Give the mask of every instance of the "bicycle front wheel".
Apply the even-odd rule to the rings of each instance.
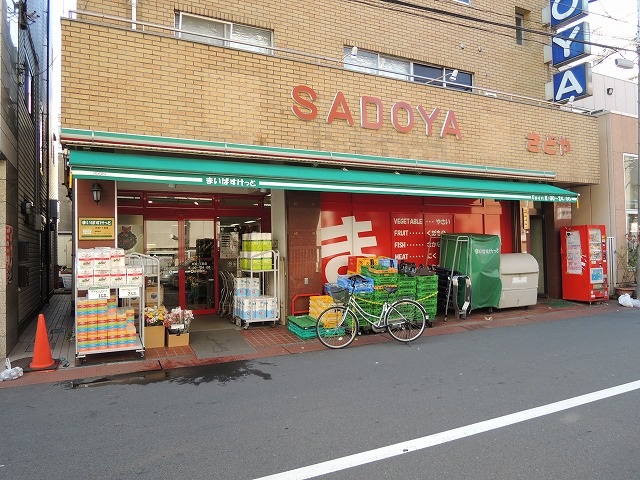
[[[426,320],[425,313],[422,306],[418,303],[409,299],[400,299],[390,305],[386,315],[385,320],[390,335],[395,339],[402,342],[409,342],[414,340],[422,334],[425,328]]]
[[[354,339],[358,331],[359,325],[355,315],[344,306],[334,306],[328,308],[322,312],[318,318],[316,325],[316,330],[317,336],[321,343],[329,348],[336,349],[343,348],[349,345]]]

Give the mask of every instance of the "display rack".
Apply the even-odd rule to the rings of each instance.
[[[75,310],[75,332],[76,358],[82,361],[88,355],[126,351],[135,351],[144,357],[144,325],[145,287],[149,279],[159,286],[160,275],[159,260],[155,257],[134,253],[123,255],[122,266],[117,262],[112,263],[109,269],[84,270],[86,276],[93,275],[94,281],[83,286],[79,277],[83,269],[77,264],[74,286]],[[78,292],[87,292],[80,298]],[[160,295],[157,300],[160,307]]]
[[[236,325],[241,326],[247,329],[251,323],[270,323],[273,327],[280,320],[279,273],[279,253],[275,250],[267,250],[249,254],[239,260],[238,276],[234,279],[233,314]]]

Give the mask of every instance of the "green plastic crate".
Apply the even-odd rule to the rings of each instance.
[[[307,339],[316,338],[317,334],[315,328],[309,329],[302,328],[295,324],[296,323],[289,322],[287,326],[289,331],[290,331],[300,338],[303,339]]]
[[[431,287],[432,288],[437,289],[438,285],[438,275],[434,274],[435,275],[415,276],[417,288]]]
[[[288,316],[287,329],[302,339],[308,339],[317,338],[316,325],[316,319],[315,319],[309,315],[303,315],[299,316]],[[340,328],[337,333],[344,334],[344,328]],[[323,331],[327,331],[325,329],[321,329],[321,335]]]

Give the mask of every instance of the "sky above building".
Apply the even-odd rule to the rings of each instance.
[[[591,51],[594,55],[591,59],[594,72],[617,78],[635,80],[638,74],[638,57],[636,47],[636,37],[638,33],[637,11],[638,5],[636,0],[597,0],[589,3],[589,14],[587,18],[590,28],[592,42],[613,47],[608,49],[593,46]],[[621,69],[615,65],[615,58],[622,58],[635,62],[635,68],[630,70]],[[614,48],[621,48],[627,50],[616,52]]]

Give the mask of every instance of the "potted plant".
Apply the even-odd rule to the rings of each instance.
[[[616,280],[615,289],[618,296],[622,294],[627,293],[634,296],[637,285],[636,278],[636,270],[638,251],[638,235],[633,233],[626,234],[626,244],[615,250],[616,262]]]
[[[168,313],[166,308],[162,305],[161,306],[145,307],[144,316],[145,321],[144,328],[144,344],[145,348],[157,348],[165,346],[165,329],[164,325],[165,317]]]
[[[164,320],[166,344],[169,347],[185,346],[189,344],[189,328],[194,316],[191,310],[184,309],[184,310],[179,307],[175,307],[164,316]]]

